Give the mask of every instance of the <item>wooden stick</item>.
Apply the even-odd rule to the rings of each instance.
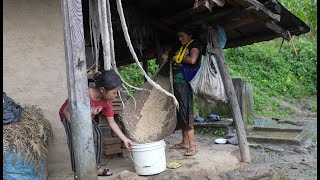
[[[298,54],[294,45],[293,40],[292,42],[293,38],[291,35],[290,31],[287,31],[289,35],[290,39],[290,41],[294,49],[296,56],[298,56]]]
[[[280,53],[282,46],[284,42],[284,38],[282,38],[282,40],[278,53]]]
[[[83,22],[81,0],[62,0],[62,11],[64,22],[64,36],[65,56],[67,76],[68,91],[70,112],[71,112],[71,125],[73,146],[75,161],[77,175],[79,179],[93,180],[97,179],[95,153],[94,149],[92,125],[88,93],[86,68],[85,47],[84,41]]]
[[[234,88],[231,77],[229,72],[227,63],[225,59],[218,35],[218,33],[216,29],[210,29],[209,32],[213,33],[214,38],[213,39],[213,44],[214,48],[213,52],[218,56],[217,61],[219,69],[221,73],[222,80],[223,80],[226,91],[227,96],[231,107],[237,131],[237,134],[239,142],[239,146],[241,157],[241,161],[250,163],[251,161],[248,142],[247,141],[246,134],[243,123],[240,109],[236,94]]]
[[[289,40],[290,40],[290,38],[288,32],[276,24],[277,23],[271,22],[267,22],[265,23],[266,27],[267,27],[284,38],[284,39]]]

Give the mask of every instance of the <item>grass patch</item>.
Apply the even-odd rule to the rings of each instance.
[[[283,99],[303,99],[306,97],[317,95],[317,67],[316,69],[317,59],[316,49],[317,41],[312,39],[300,38],[294,41],[298,55],[297,57],[294,50],[288,41],[284,45],[279,53],[280,44],[281,44],[280,40],[275,40],[267,42],[257,43],[253,45],[224,50],[229,67],[231,76],[234,77],[240,77],[249,80],[248,86],[249,85],[253,86],[255,113],[258,116],[276,116],[280,118],[288,118],[294,111],[292,108],[284,106],[280,103],[271,98],[272,97]],[[315,111],[317,108],[317,104],[308,102],[305,106],[308,110]]]
[[[227,129],[225,128],[195,128],[194,130],[196,134],[207,135],[205,136],[216,137],[224,137],[227,133]]]

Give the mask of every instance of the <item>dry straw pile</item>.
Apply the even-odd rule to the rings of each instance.
[[[32,105],[24,105],[22,109],[22,114],[20,122],[7,125],[3,125],[3,166],[5,166],[5,162],[6,156],[9,151],[9,146],[12,145],[12,154],[13,156],[17,154],[19,159],[26,163],[30,162],[34,162],[35,170],[38,171],[40,167],[42,161],[46,161],[47,151],[47,147],[48,143],[52,140],[53,136],[50,122],[46,119],[44,117],[42,110],[36,106]],[[13,165],[16,163],[12,161]]]

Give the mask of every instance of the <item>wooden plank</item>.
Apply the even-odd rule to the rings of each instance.
[[[234,29],[250,24],[257,21],[255,20],[257,19],[250,18],[246,18],[248,19],[241,19],[228,21],[221,25],[224,28],[225,32],[226,32],[230,30]]]
[[[89,101],[86,66],[85,47],[83,25],[83,20],[81,0],[62,0],[62,9],[64,24],[63,22],[64,34],[65,58],[66,64],[69,104],[71,115],[71,125],[73,145],[76,169],[76,174],[79,179],[83,179],[92,180],[97,179],[94,146],[93,139],[92,124]]]
[[[237,134],[239,142],[239,146],[241,157],[241,161],[250,163],[251,161],[248,142],[247,141],[246,135],[239,105],[234,88],[228,68],[228,66],[223,53],[218,35],[217,30],[212,28],[209,33],[213,33],[213,45],[215,48],[212,52],[217,55],[217,62],[226,91],[227,96],[233,113],[233,117],[237,131]]]
[[[232,3],[236,3],[242,6],[246,7],[248,4],[249,3],[245,0],[231,0],[229,0],[234,2]]]
[[[100,129],[104,138],[108,138],[112,137],[112,131],[108,124],[104,125],[102,124],[104,123],[99,123],[100,127]]]
[[[103,141],[102,140],[103,144],[107,145],[118,144],[122,142],[120,138],[110,137],[112,138],[105,138]]]
[[[108,145],[104,144],[103,147],[104,150],[110,150],[117,149],[121,148],[121,143],[116,143],[118,144],[110,144]]]
[[[232,5],[234,7],[239,8],[241,5],[233,0],[226,0],[226,3]]]
[[[122,110],[114,110],[114,115],[120,115],[122,112]]]
[[[113,106],[113,111],[122,111],[124,109],[120,106]]]
[[[267,27],[284,38],[284,39],[289,40],[290,40],[290,35],[289,37],[288,31],[285,30],[273,22],[267,22],[265,23],[266,27]]]
[[[115,154],[122,153],[122,149],[120,148],[118,149],[116,149],[104,150],[104,155],[110,155]]]
[[[121,155],[121,153],[117,153],[115,154],[107,155],[103,154],[102,158],[104,159],[108,159],[116,157],[120,157]]]

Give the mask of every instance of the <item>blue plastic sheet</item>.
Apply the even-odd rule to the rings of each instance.
[[[18,157],[17,153],[16,152],[13,156],[12,151],[12,146],[10,146],[9,151],[6,155],[5,160],[5,166],[3,166],[3,179],[8,180],[43,180],[47,179],[46,163],[41,163],[41,166],[37,174],[36,170],[35,172],[34,166],[34,162],[25,163],[23,159],[21,161]],[[12,163],[15,162],[15,164]]]
[[[227,41],[226,35],[224,29],[220,26],[216,26],[217,28],[218,36],[221,43],[221,48],[223,49],[224,48]]]

